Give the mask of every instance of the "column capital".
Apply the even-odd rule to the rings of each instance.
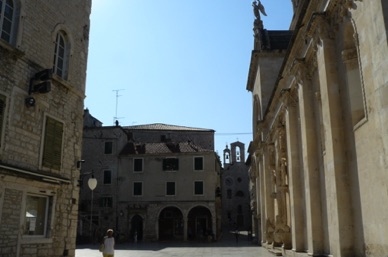
[[[307,25],[306,32],[306,34],[308,38],[312,38],[315,43],[316,41],[316,44],[321,45],[323,40],[332,39],[333,39],[335,34],[330,24],[329,18],[327,13],[325,12],[315,12],[311,17]]]

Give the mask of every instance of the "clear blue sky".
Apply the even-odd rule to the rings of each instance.
[[[118,117],[121,126],[160,123],[210,129],[215,130],[215,149],[222,156],[222,152],[226,145],[238,140],[244,143],[247,149],[252,138],[252,95],[246,88],[251,52],[253,48],[253,24],[254,18],[251,0],[247,0],[93,0],[89,47],[85,107],[106,126],[114,125],[114,117]],[[271,30],[285,30],[289,28],[292,12],[291,0],[261,0],[268,16],[262,16],[265,28]]]

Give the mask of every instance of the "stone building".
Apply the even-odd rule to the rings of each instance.
[[[88,49],[89,17],[91,9],[91,0],[62,1],[58,0],[46,1],[2,0],[0,4],[0,256],[7,257],[74,256],[77,221],[78,201],[78,192],[77,182],[79,175],[77,164],[81,157],[83,100],[85,96],[85,83]]]
[[[84,134],[83,158],[85,162],[82,169],[83,179],[81,190],[79,235],[92,236],[96,238],[100,237],[107,228],[114,228],[118,241],[191,240],[205,240],[209,234],[217,236],[221,225],[221,205],[219,183],[220,164],[219,159],[214,150],[214,130],[159,124],[155,124],[131,126],[121,126],[117,125],[110,127],[98,126],[84,127]],[[92,173],[98,182],[97,188],[91,192],[87,185],[87,181]],[[93,207],[90,205],[93,192]],[[85,117],[90,116],[86,111]]]
[[[245,145],[241,142],[238,141],[231,144],[229,149],[227,145],[223,152],[223,168],[221,172],[222,203],[222,216],[223,230],[224,232],[238,229],[241,231],[251,231],[251,219],[250,196],[249,186],[248,167],[245,163]]]
[[[387,39],[388,25],[388,2],[384,0],[366,1],[346,0],[330,0],[302,1],[293,1],[294,15],[290,26],[292,37],[285,31],[270,31],[265,29],[260,18],[260,13],[256,11],[254,46],[252,53],[247,86],[253,97],[253,120],[254,140],[250,149],[251,165],[250,171],[255,187],[258,205],[254,206],[257,219],[261,225],[261,241],[265,247],[281,251],[286,256],[332,256],[336,257],[359,256],[386,256],[388,252],[388,204],[387,150],[388,146],[387,124],[388,120],[388,74],[386,70],[388,51]]]

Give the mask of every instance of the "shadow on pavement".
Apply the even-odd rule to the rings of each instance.
[[[136,250],[159,251],[166,248],[194,247],[258,247],[258,245],[248,234],[243,231],[239,232],[236,238],[235,231],[228,231],[230,232],[225,232],[220,236],[219,240],[210,242],[204,241],[189,241],[185,242],[179,241],[164,241],[154,242],[120,243],[116,243],[115,250]],[[98,250],[99,244],[79,244],[76,249],[85,249]]]

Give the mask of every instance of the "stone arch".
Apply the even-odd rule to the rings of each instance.
[[[214,215],[211,210],[204,206],[199,205],[191,208],[188,213],[187,218],[187,227],[188,225],[187,236],[188,240],[206,240],[209,236],[214,238],[213,224],[213,219]]]
[[[74,45],[74,40],[72,35],[70,32],[70,31],[64,24],[60,23],[56,25],[51,33],[51,39],[53,44],[55,44],[57,34],[62,31],[66,37],[67,40],[69,45],[69,56],[71,57],[73,54],[73,50],[72,46]]]
[[[344,75],[344,82],[347,87],[347,92],[350,106],[349,107],[351,121],[353,127],[359,126],[362,121],[367,119],[367,115],[366,106],[363,77],[361,61],[359,50],[359,46],[358,35],[356,25],[353,19],[347,19],[342,23],[340,36],[340,41],[342,45],[341,56],[345,77]]]
[[[158,216],[159,217],[158,222],[159,240],[183,240],[183,234],[184,224],[183,213],[179,207],[173,206],[164,207],[160,212]]]
[[[130,220],[131,227],[130,228],[130,233],[129,238],[130,236],[131,241],[137,242],[138,241],[142,241],[143,239],[144,221],[144,217],[138,214],[134,214]]]

